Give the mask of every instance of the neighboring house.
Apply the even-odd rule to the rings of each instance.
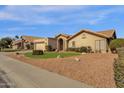
[[[12,48],[15,49],[32,49],[34,44],[34,42],[33,44],[34,40],[40,39],[44,39],[40,37],[28,36],[20,36],[22,37],[18,40],[13,41],[12,44]]]
[[[53,49],[51,50],[56,50],[57,48],[57,42],[56,38],[43,38],[45,39],[40,39],[34,40],[34,50],[41,50],[45,51],[47,49],[46,46],[49,46]]]
[[[14,40],[12,43],[12,48],[15,49],[21,49],[22,45],[22,40]]]
[[[68,50],[68,48],[78,48],[83,46],[87,47],[89,46],[91,47],[93,52],[109,52],[110,50],[109,45],[111,40],[116,39],[116,34],[115,30],[109,30],[97,32],[95,32],[88,30],[81,30],[81,31],[71,36],[70,35],[60,34],[57,36],[56,35],[57,43],[57,50],[61,51],[65,50],[64,51]]]
[[[12,46],[13,49],[35,49],[40,50],[38,49],[46,50],[46,46],[48,45],[52,47],[54,49],[58,48],[57,47],[56,43],[57,45],[57,43],[55,38],[45,38],[30,36],[21,36],[21,38],[22,39],[13,41]]]

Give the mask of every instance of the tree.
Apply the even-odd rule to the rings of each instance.
[[[120,38],[121,39],[115,39],[110,42],[110,48],[112,52],[117,50],[115,49],[118,48],[124,47],[124,39]]]
[[[19,39],[19,36],[17,35],[16,34],[15,39]]]
[[[12,41],[13,39],[9,37],[5,37],[1,39],[0,42],[0,46],[3,48],[10,48],[10,47],[12,43]]]
[[[0,48],[4,48],[5,44],[5,42],[0,40]]]

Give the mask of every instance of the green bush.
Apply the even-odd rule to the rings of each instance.
[[[46,51],[52,51],[52,46],[51,45],[47,45],[46,47]]]
[[[89,45],[87,48],[87,52],[90,53],[92,53],[92,49]]]
[[[82,46],[83,47],[75,48],[68,48],[68,52],[69,51],[81,52],[82,54],[82,52],[87,53],[91,53],[92,52],[92,48],[90,46],[86,47]]]
[[[87,53],[87,47],[80,47],[80,51],[78,51],[82,53],[83,52]]]
[[[68,48],[68,51],[75,51],[77,49],[75,48]]]
[[[113,53],[118,51],[115,49],[117,48],[124,47],[124,39],[115,39],[111,41],[110,44],[110,48]]]
[[[69,51],[79,52],[80,50],[80,48],[68,48],[68,52]]]
[[[20,51],[20,49],[1,49],[0,52],[13,52]]]
[[[33,50],[33,55],[43,55],[44,54],[43,50]]]
[[[116,86],[120,88],[124,88],[124,50],[122,49],[123,50],[118,50],[118,59],[115,59],[114,66],[114,77]]]

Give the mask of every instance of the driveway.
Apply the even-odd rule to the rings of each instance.
[[[54,73],[50,72],[47,71],[36,67],[26,63],[10,58],[6,56],[2,53],[0,53],[0,68],[5,71],[7,76],[9,77],[10,81],[14,83],[16,87],[24,88],[28,87],[26,88],[74,88],[78,87],[76,88],[87,87],[92,87],[90,86],[89,86],[78,81],[74,80],[71,79]]]

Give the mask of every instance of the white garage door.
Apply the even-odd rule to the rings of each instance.
[[[45,43],[36,43],[35,46],[35,50],[45,50]]]

